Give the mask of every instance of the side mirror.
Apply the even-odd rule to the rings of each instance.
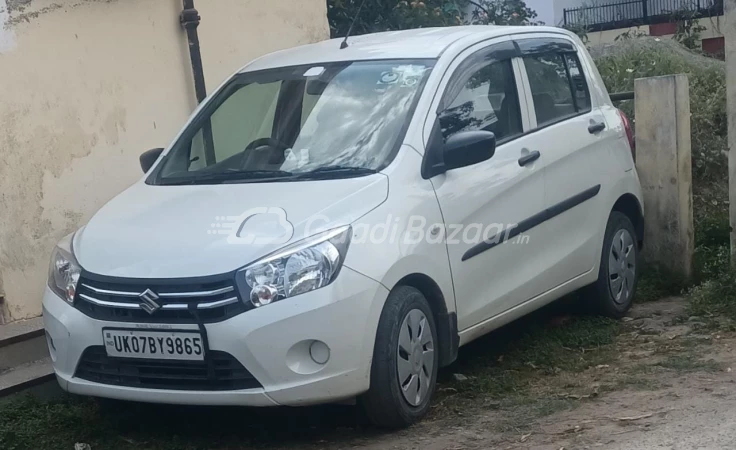
[[[147,151],[140,155],[139,159],[141,167],[144,173],[147,173],[156,161],[160,156],[164,149],[162,148],[156,148]]]
[[[494,155],[496,146],[496,138],[494,133],[487,131],[464,131],[451,136],[445,143],[443,153],[445,170],[449,171],[455,169],[470,166],[488,160]]]

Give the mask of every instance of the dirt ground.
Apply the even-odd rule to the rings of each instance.
[[[499,431],[497,424],[506,421],[514,412],[506,408],[472,414],[451,424],[446,419],[435,421],[429,420],[401,433],[383,436],[355,447],[371,449],[421,449],[425,450],[498,449],[656,449],[736,449],[736,374],[730,367],[736,368],[736,335],[732,333],[716,334],[698,332],[701,324],[696,318],[677,325],[684,304],[680,298],[636,305],[626,320],[624,333],[617,344],[618,354],[611,362],[589,369],[570,380],[549,378],[540,382],[548,386],[558,386],[561,395],[578,403],[561,411]]]

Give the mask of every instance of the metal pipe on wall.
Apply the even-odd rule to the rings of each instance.
[[[197,29],[200,23],[201,18],[194,6],[194,0],[183,0],[183,10],[180,16],[180,22],[186,31],[187,35],[191,63],[193,72],[195,91],[198,103],[201,103],[206,98],[206,88],[201,53],[200,44]]]
[[[203,65],[202,61],[200,44],[197,29],[200,23],[201,18],[194,6],[194,0],[183,0],[183,10],[180,16],[180,21],[187,34],[188,44],[193,74],[195,91],[197,102],[201,103],[207,96]],[[204,125],[202,129],[204,136],[204,154],[207,165],[215,164],[216,160],[213,143],[212,128],[209,119]]]

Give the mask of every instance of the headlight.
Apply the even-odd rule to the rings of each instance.
[[[298,242],[261,259],[236,272],[236,281],[244,300],[250,300],[254,306],[261,307],[276,301],[308,292],[328,285],[336,278],[344,260],[352,232],[350,225],[332,230]]]
[[[81,268],[75,258],[71,249],[71,235],[64,238],[53,251],[50,264],[48,284],[50,289],[70,304],[74,301],[77,285],[81,272]]]

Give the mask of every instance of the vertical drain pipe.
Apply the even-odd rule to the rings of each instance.
[[[180,21],[187,34],[188,45],[193,74],[195,91],[197,102],[200,103],[205,99],[207,94],[199,39],[197,29],[200,23],[201,18],[194,6],[194,0],[183,0],[183,9],[180,16]],[[204,125],[202,130],[204,134],[205,154],[206,165],[213,165],[216,161],[213,143],[212,128],[209,120]]]
[[[198,12],[194,7],[194,0],[183,0],[183,10],[180,16],[180,21],[187,34],[188,44],[194,80],[195,91],[198,103],[200,103],[206,98],[206,90],[200,45],[197,29],[200,23],[201,18]]]

